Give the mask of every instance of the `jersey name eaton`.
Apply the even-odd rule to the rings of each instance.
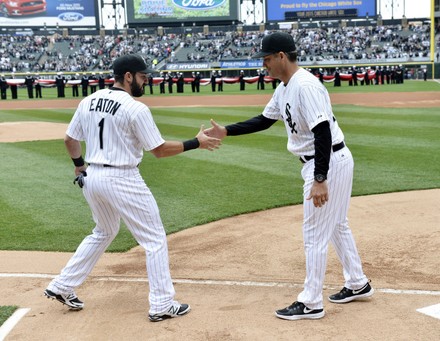
[[[106,98],[92,98],[90,102],[89,111],[97,111],[105,113],[108,113],[114,116],[116,112],[122,104],[113,100]]]

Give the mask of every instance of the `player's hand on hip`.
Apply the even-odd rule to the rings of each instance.
[[[205,133],[204,125],[201,125],[201,128],[199,132],[196,136],[200,144],[199,148],[204,149],[210,150],[211,151],[215,149],[218,149],[221,144],[221,140],[217,137],[209,136]]]
[[[313,203],[315,207],[322,207],[327,202],[329,198],[327,181],[321,182],[323,183],[319,183],[315,180],[310,191],[310,193],[306,200],[310,200],[313,199]]]
[[[226,137],[227,136],[227,132],[225,127],[216,123],[213,119],[211,119],[211,123],[212,127],[204,130],[204,132],[207,136],[214,137],[220,139],[222,139]]]

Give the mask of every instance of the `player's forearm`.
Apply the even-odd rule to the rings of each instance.
[[[315,166],[314,175],[320,174],[326,176],[328,172],[330,159],[332,138],[329,123],[326,121],[322,122],[312,129],[312,132],[314,132],[315,142],[314,140],[315,150]]]
[[[253,133],[267,129],[273,125],[277,121],[268,118],[262,115],[257,116],[252,118],[246,121],[240,122],[226,126],[227,136],[233,136]]]
[[[152,154],[157,158],[160,158],[172,156],[182,153],[184,151],[183,144],[182,142],[178,141],[166,141],[161,145],[152,150],[151,149]]]
[[[200,144],[199,139],[196,138],[182,142],[178,141],[167,141],[158,147],[151,151],[154,155],[154,156],[158,158],[174,156],[186,151],[199,148]]]
[[[74,139],[67,135],[66,135],[64,139],[65,145],[68,152],[71,158],[74,159],[81,157],[82,153],[82,148],[80,142]]]

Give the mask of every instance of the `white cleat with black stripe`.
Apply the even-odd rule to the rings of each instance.
[[[150,321],[154,322],[158,322],[167,319],[182,316],[188,313],[191,309],[189,305],[187,304],[181,304],[178,302],[174,301],[170,308],[169,308],[165,311],[161,313],[153,314],[149,314],[149,317]]]
[[[84,303],[78,299],[78,298],[74,292],[73,292],[69,294],[57,294],[48,289],[44,290],[44,295],[48,298],[55,299],[63,304],[68,306],[71,310],[79,310],[83,309],[84,305]]]

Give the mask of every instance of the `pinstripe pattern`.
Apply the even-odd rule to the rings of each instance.
[[[353,236],[349,227],[347,217],[352,188],[353,170],[353,159],[350,151],[347,147],[331,155],[330,168],[328,175],[329,201],[322,207],[314,207],[312,200],[304,200],[304,212],[303,231],[304,245],[306,257],[306,277],[303,290],[298,296],[298,301],[303,302],[309,309],[323,309],[322,291],[327,263],[328,243],[332,243],[343,267],[346,288],[359,288],[367,282],[367,278],[364,274]],[[302,175],[304,182],[303,194],[305,199],[310,192],[314,179],[314,159],[305,164],[302,170]]]
[[[346,288],[360,288],[367,282],[348,222],[347,216],[352,187],[353,171],[353,160],[350,150],[346,147],[331,154],[327,181],[328,187],[329,200],[323,207],[315,207],[312,200],[306,200],[310,193],[314,180],[314,158],[302,167],[304,206],[303,236],[306,259],[306,276],[304,284],[304,289],[298,296],[298,301],[303,303],[310,309],[323,309],[322,291],[327,263],[328,246],[329,242],[333,244],[343,267]],[[333,114],[330,98],[326,89],[315,76],[300,67],[290,79],[287,84],[281,83],[277,88],[272,98],[263,111],[263,116],[284,121],[288,138],[287,149],[296,156],[315,155],[314,141],[315,137],[312,129],[321,122],[329,121],[332,138],[332,146],[344,141],[344,136]]]
[[[87,148],[86,160],[90,165],[87,170],[83,192],[92,212],[95,226],[91,234],[84,239],[73,256],[58,276],[49,284],[48,289],[56,293],[70,293],[85,281],[99,259],[119,232],[121,218],[136,240],[146,251],[146,265],[149,282],[149,292],[150,314],[162,313],[172,305],[175,292],[170,273],[167,242],[166,236],[156,201],[140,174],[136,165],[142,160],[143,150],[152,150],[164,142],[148,108],[143,104],[136,101],[124,91],[116,91],[105,89],[97,92],[83,100],[79,106],[67,130],[67,134],[76,140],[85,140]],[[111,99],[115,105],[116,111],[106,109],[104,104],[100,106],[96,103],[110,103]],[[105,163],[114,167],[103,167]]]
[[[332,145],[338,144],[344,140],[344,136],[338,125],[338,121],[333,120],[333,114],[328,93],[324,86],[312,75],[307,71],[301,68],[292,76],[287,85],[281,83],[275,91],[273,96],[263,111],[263,115],[269,118],[283,121],[285,125],[288,138],[287,149],[292,153],[298,156],[310,155],[314,155],[314,135],[311,129],[321,122],[329,120],[332,137]]]

